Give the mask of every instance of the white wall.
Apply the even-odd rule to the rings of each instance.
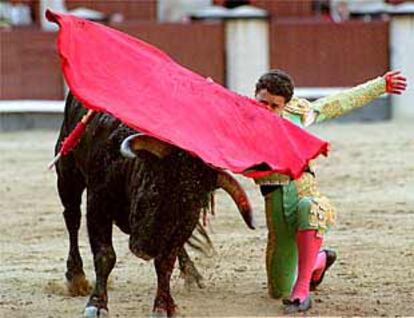
[[[182,22],[186,20],[189,14],[195,11],[212,5],[212,0],[158,0],[158,20],[161,22]]]
[[[267,19],[235,19],[226,21],[226,66],[227,86],[232,90],[246,96],[253,97],[254,91],[254,86],[257,80],[261,75],[269,70],[269,28]]]
[[[414,119],[414,13],[410,15],[393,16],[391,21],[390,40],[391,69],[397,70],[401,70],[408,79],[408,87],[406,92],[399,96],[392,96],[393,112],[393,117],[397,119]]]
[[[57,24],[49,22],[46,18],[45,16],[45,12],[48,8],[54,11],[61,12],[66,12],[66,8],[64,2],[64,0],[40,0],[39,5],[40,23],[43,30],[51,31],[55,31],[59,30]]]

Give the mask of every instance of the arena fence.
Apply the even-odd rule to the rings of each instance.
[[[294,76],[296,86],[307,87],[327,87],[352,86],[384,73],[389,69],[389,23],[382,21],[373,21],[368,23],[361,21],[350,21],[341,24],[303,19],[295,21],[287,20],[283,21],[277,20],[272,21],[270,27],[270,64],[272,68],[282,68]]]

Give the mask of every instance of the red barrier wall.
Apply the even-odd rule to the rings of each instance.
[[[0,99],[62,99],[64,93],[55,41],[56,33],[44,32],[36,28],[27,28],[20,29],[16,28],[11,30],[0,30]],[[224,29],[222,24],[196,24],[192,25],[172,24],[158,24],[150,22],[146,23],[130,23],[118,24],[113,26],[153,44],[166,52],[181,64],[205,76],[209,76],[219,83],[224,83],[225,75]]]
[[[0,31],[0,99],[62,99],[63,95],[63,84],[60,72],[60,66],[55,47],[55,43],[56,33],[42,32],[37,29],[18,29],[10,31]]]
[[[271,67],[283,69],[292,75],[297,86],[350,86],[381,74],[389,68],[389,58],[388,45],[389,39],[388,22],[376,21],[369,23],[365,23],[361,21],[354,21],[338,24],[328,22],[302,21],[282,21],[274,20],[270,25]]]
[[[284,69],[292,75],[297,86],[319,86],[323,87],[344,86],[351,86],[383,73],[389,68],[388,35],[388,22],[378,21],[367,23],[360,21],[352,21],[340,24],[302,19],[286,20],[274,19],[270,24],[270,45],[271,67]],[[0,30],[0,99],[61,99],[63,95],[63,84],[60,73],[60,68],[55,46],[56,33],[43,32],[37,28],[18,28],[9,30]],[[224,25],[219,23],[169,24],[159,24],[152,22],[130,22],[113,25],[113,26],[153,44],[165,51],[179,63],[205,76],[211,76],[216,82],[225,83],[225,46]]]

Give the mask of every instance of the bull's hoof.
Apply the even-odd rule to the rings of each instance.
[[[168,318],[177,317],[177,314],[174,305],[174,307],[168,310],[167,310],[163,308],[155,308],[152,313],[152,318]]]
[[[92,288],[87,280],[84,275],[76,275],[69,281],[67,281],[67,287],[69,292],[71,296],[86,296],[90,294]]]
[[[168,314],[166,310],[161,309],[157,309],[153,311],[151,317],[154,318],[167,318],[168,316]]]
[[[168,318],[177,316],[177,306],[176,306],[171,298],[170,299],[166,298],[168,299],[159,299],[155,300],[155,303],[153,308],[152,317],[157,318],[161,318],[168,317]]]
[[[95,306],[87,306],[84,311],[84,313],[83,317],[86,318],[98,318],[96,317],[103,318],[108,318],[109,316],[108,310],[104,308],[99,308]]]

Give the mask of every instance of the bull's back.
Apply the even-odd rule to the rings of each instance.
[[[120,157],[119,148],[123,138],[134,132],[126,127],[118,120],[109,115],[102,113],[97,113],[87,126],[81,138],[79,143],[67,156],[67,160],[63,160],[60,164],[67,165],[75,165],[87,177],[90,172],[91,163],[105,161],[107,162],[116,158]],[[73,131],[82,118],[87,113],[87,109],[76,98],[72,93],[69,93],[65,104],[64,117],[61,128],[59,137],[56,144],[55,151],[57,153],[63,140]],[[102,169],[106,168],[103,165]],[[104,157],[110,157],[109,159]]]

